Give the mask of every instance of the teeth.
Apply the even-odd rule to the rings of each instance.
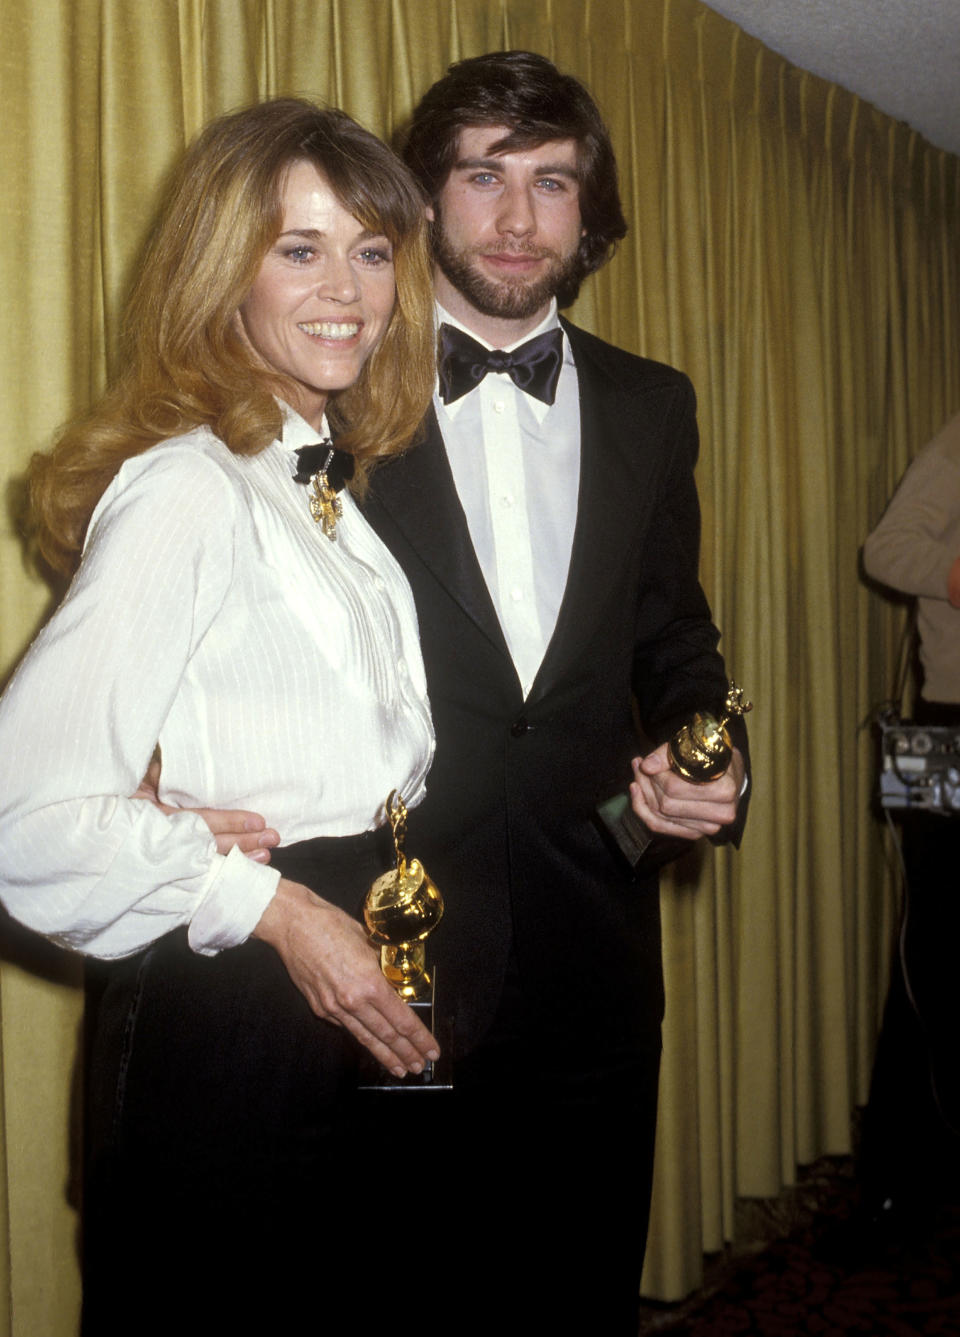
[[[359,332],[361,325],[357,322],[308,322],[298,323],[298,328],[310,335],[327,339],[344,340],[352,338]]]

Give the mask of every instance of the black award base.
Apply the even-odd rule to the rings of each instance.
[[[628,790],[621,790],[597,804],[594,811],[594,818],[598,828],[617,859],[622,859],[637,876],[651,874],[667,863],[689,852],[691,844],[681,838],[652,833],[646,825],[633,811]]]
[[[430,997],[409,1004],[419,1017],[424,1026],[434,1035],[440,1048],[440,1058],[433,1062],[427,1062],[422,1072],[399,1078],[389,1072],[365,1049],[361,1059],[358,1090],[375,1092],[448,1091],[453,1088],[453,1019],[441,1016],[436,1005],[436,972],[434,971]]]
[[[633,811],[628,791],[620,791],[595,806],[596,817],[602,833],[632,868],[636,868],[652,841],[652,835],[646,826]]]

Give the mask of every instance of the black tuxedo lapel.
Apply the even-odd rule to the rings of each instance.
[[[435,411],[431,406],[424,424],[426,436],[401,460],[386,463],[375,472],[371,492],[372,501],[381,505],[424,563],[479,628],[510,659],[502,630],[471,540],[464,512],[460,504]],[[368,516],[377,527],[375,513]]]
[[[626,551],[639,542],[644,531],[644,507],[654,494],[655,470],[662,464],[661,431],[656,429],[648,388],[626,383],[597,355],[605,346],[583,339],[580,331],[564,322],[572,347],[578,375],[581,433],[580,485],[575,532],[566,587],[554,632],[530,694],[531,699],[545,695],[577,656],[605,643],[602,622],[604,593],[615,583],[610,579],[626,559]]]

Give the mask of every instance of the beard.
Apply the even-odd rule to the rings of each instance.
[[[450,283],[483,315],[508,319],[529,319],[543,309],[552,298],[572,287],[575,293],[582,275],[578,249],[564,257],[552,249],[513,243],[492,247],[456,249],[447,239],[439,213],[432,227],[433,260]],[[492,280],[477,267],[478,257],[495,253],[499,250],[515,255],[521,254],[548,261],[548,268],[538,279],[531,281],[522,276]]]

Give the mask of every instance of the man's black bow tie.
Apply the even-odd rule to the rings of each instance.
[[[562,362],[562,330],[558,328],[546,331],[509,352],[497,349],[489,350],[460,330],[444,323],[440,327],[438,370],[441,397],[446,405],[454,402],[478,385],[488,372],[506,372],[518,388],[549,405],[553,405]]]
[[[324,470],[329,486],[338,493],[353,476],[355,468],[355,461],[353,455],[333,448],[331,440],[327,440],[323,442],[299,448],[296,452],[298,467],[294,478],[297,483],[308,483],[319,471]],[[332,450],[332,457],[328,466],[324,467]]]

